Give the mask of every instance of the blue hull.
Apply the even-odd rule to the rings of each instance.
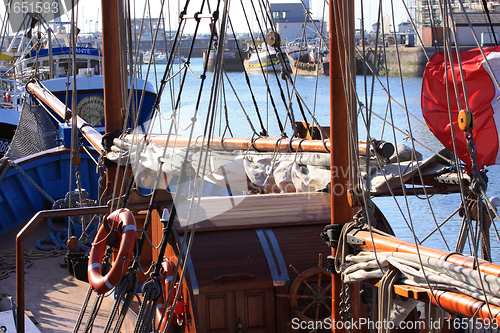
[[[97,96],[103,100],[104,96],[103,76],[93,76],[89,77],[77,77],[77,104],[90,96]],[[138,129],[143,132],[146,132],[156,98],[156,94],[151,83],[147,82],[141,110],[139,114]],[[43,81],[43,85],[64,104],[66,104],[66,88],[67,78],[57,78]],[[135,108],[133,109],[138,109],[144,84],[144,80],[140,79],[136,79]],[[72,78],[70,78],[70,84],[67,102],[68,108],[73,110],[72,101],[72,95],[71,91]],[[104,134],[104,118],[98,124],[92,124],[98,131]],[[134,129],[134,125],[129,121],[129,127]],[[54,115],[61,123],[64,120]]]
[[[0,184],[0,234],[28,221],[39,211],[51,206],[50,201],[44,196],[15,168],[11,168],[5,175]],[[70,188],[69,180],[70,162],[70,153],[68,149],[56,148],[15,161],[24,172],[54,200],[64,197]],[[99,175],[96,171],[96,166],[93,160],[86,154],[82,152],[80,168],[82,187],[88,191],[92,199],[98,199],[98,183]],[[75,190],[76,182],[73,170],[71,189]],[[99,155],[95,155],[96,160]]]

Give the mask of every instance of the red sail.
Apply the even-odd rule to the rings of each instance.
[[[461,109],[466,109],[462,80],[464,81],[469,101],[469,106],[475,117],[475,127],[473,131],[473,136],[476,147],[476,155],[479,168],[494,164],[500,164],[500,158],[498,150],[499,144],[499,134],[497,128],[497,121],[500,126],[500,102],[497,100],[500,96],[499,88],[491,75],[483,56],[477,48],[473,50],[460,52],[463,71],[463,78],[461,77],[456,53],[453,53],[454,72],[457,79],[458,93],[460,101],[460,107],[458,107],[451,69],[449,60],[447,64],[448,76],[449,98],[453,126],[450,123],[447,94],[445,65],[443,52],[436,53],[430,60],[427,65],[423,76],[421,101],[422,113],[429,127],[438,140],[446,147],[453,151],[451,128],[454,130],[457,147],[457,155],[466,165],[470,172],[471,161],[467,148],[464,133],[458,128],[458,114]],[[495,76],[500,79],[500,47],[483,48]]]

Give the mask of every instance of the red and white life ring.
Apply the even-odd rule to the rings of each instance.
[[[161,281],[164,287],[165,294],[169,293],[175,272],[175,268],[173,262],[166,257],[164,257],[161,265],[163,270],[162,274]],[[156,310],[156,321],[158,324],[161,320],[166,305],[165,303],[166,301],[163,291],[160,296]],[[177,290],[177,286],[175,286],[173,290],[173,294],[169,301],[165,315],[163,316],[163,320],[160,327],[160,331],[164,331],[172,306],[174,299],[173,295],[175,295]],[[168,328],[170,331],[174,326],[174,321],[172,320]]]
[[[118,284],[127,271],[128,267],[130,266],[134,251],[137,235],[135,218],[130,210],[123,208],[115,211],[108,216],[105,222],[101,226],[93,243],[89,258],[88,273],[88,280],[93,289],[99,294],[105,293]],[[103,276],[102,273],[101,264],[108,244],[110,231],[106,230],[105,224],[106,222],[111,230],[116,230],[121,237],[120,246],[115,261],[107,274]]]

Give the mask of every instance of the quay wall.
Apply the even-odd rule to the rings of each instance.
[[[385,75],[385,64],[387,64],[387,71],[389,76],[399,76],[398,52],[401,65],[401,71],[404,77],[422,77],[428,60],[435,54],[437,48],[431,47],[425,48],[425,52],[421,47],[410,47],[398,46],[398,51],[394,45],[392,45],[385,48],[385,59],[384,56],[384,50],[377,50],[379,60],[378,73],[380,75]],[[374,68],[375,59],[374,48],[368,48],[367,55],[369,65]],[[363,72],[361,59],[358,55],[357,70],[357,74],[362,76]]]

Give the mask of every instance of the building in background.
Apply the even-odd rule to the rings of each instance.
[[[304,37],[310,39],[319,36],[318,29],[323,35],[327,35],[327,25],[323,24],[318,20],[311,21],[307,14],[309,10],[309,0],[303,0],[303,4],[300,0],[294,1],[290,0],[289,2],[277,1],[270,2],[270,10],[278,32],[281,37],[281,41],[284,43],[292,42],[296,39]]]
[[[475,33],[478,37],[480,43],[487,45],[494,43],[492,27],[498,33],[497,29],[500,29],[500,0],[486,0],[488,10],[490,14],[491,26],[484,9],[483,0],[473,0],[467,1],[453,0],[449,0],[452,14],[448,16],[449,27],[454,26],[457,30],[457,44],[464,46],[475,46],[476,42],[470,30],[469,21],[473,27]],[[443,21],[439,4],[440,0],[409,0],[407,3],[410,13],[418,32],[422,39],[423,46],[429,46],[442,45],[443,41]],[[467,14],[464,14],[464,9]]]

